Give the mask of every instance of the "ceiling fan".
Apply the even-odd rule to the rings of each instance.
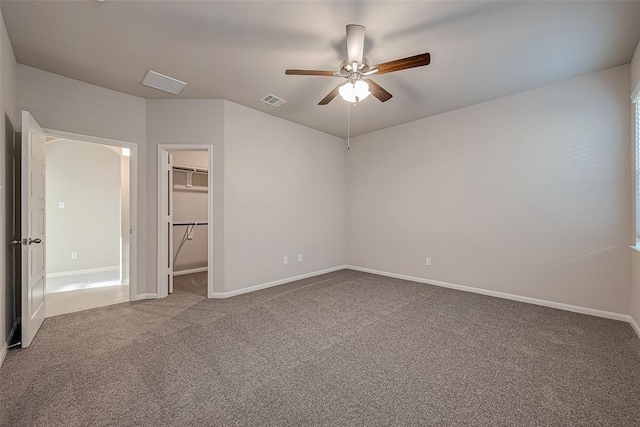
[[[348,57],[340,63],[340,72],[311,70],[286,69],[285,74],[290,75],[302,75],[315,76],[338,77],[347,79],[347,83],[342,83],[334,88],[327,96],[320,101],[318,105],[326,105],[339,94],[345,101],[355,103],[361,101],[371,94],[382,102],[388,101],[393,95],[367,77],[376,74],[384,74],[417,67],[425,66],[430,63],[430,53],[425,53],[375,65],[371,65],[369,60],[364,56],[365,26],[351,24],[346,26],[346,40]]]

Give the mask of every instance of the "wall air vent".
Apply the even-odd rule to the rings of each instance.
[[[271,94],[269,94],[260,99],[260,101],[265,103],[274,107],[278,107],[282,105],[288,101]]]
[[[143,81],[143,85],[150,87],[173,94],[177,94],[181,92],[188,83],[167,76],[153,71],[149,71]]]

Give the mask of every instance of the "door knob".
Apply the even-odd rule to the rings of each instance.
[[[35,239],[29,238],[28,244],[31,245],[32,243],[39,244],[43,241],[42,240],[38,238]]]

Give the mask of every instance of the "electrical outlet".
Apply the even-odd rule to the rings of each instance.
[[[426,264],[427,266],[431,266],[431,259],[432,258],[428,257],[426,259]]]
[[[78,258],[78,253],[76,252],[72,252],[71,255],[71,259],[73,260],[77,260]]]
[[[298,254],[298,262],[302,262],[303,260],[303,256],[302,254]]]
[[[61,209],[65,209],[65,202],[61,201],[59,202],[58,203],[58,208]]]
[[[289,263],[289,261],[288,256],[284,256],[283,259],[283,264],[285,265]]]

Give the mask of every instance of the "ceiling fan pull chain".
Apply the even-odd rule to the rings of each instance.
[[[347,113],[348,123],[348,132],[347,145],[347,149],[350,150],[350,105],[351,104],[347,103],[347,107],[348,115]]]

